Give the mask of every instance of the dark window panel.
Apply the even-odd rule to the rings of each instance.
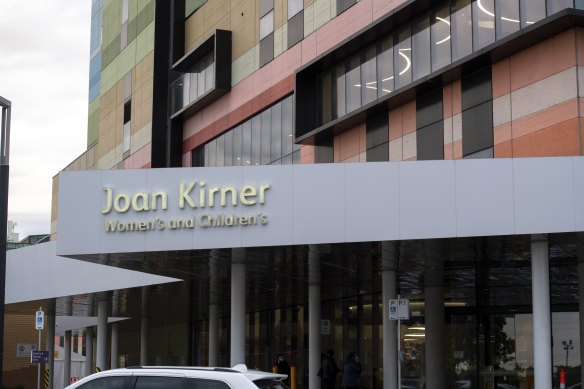
[[[432,40],[431,44],[432,64],[432,70],[435,71],[451,63],[451,32],[450,11],[449,7],[446,5],[433,12],[431,23],[431,36]]]
[[[233,152],[234,154],[233,147],[233,130],[226,132],[224,136],[224,166],[232,166],[233,164]]]
[[[393,40],[391,36],[382,39],[381,44],[380,53],[377,58],[378,80],[377,84],[378,86],[378,98],[394,91],[394,79],[393,56]]]
[[[411,49],[411,39],[409,26],[395,35],[394,60],[395,86],[396,90],[412,82],[412,70],[411,68],[412,64],[411,60],[412,56]]]
[[[497,16],[496,21],[496,32],[497,40],[504,37],[519,30],[520,29],[519,0],[496,0],[496,12]]]
[[[486,67],[468,76],[463,77],[461,81],[462,99],[462,109],[464,110],[485,102],[492,99],[492,71],[490,67]]]
[[[361,107],[361,90],[362,86],[361,82],[360,65],[360,58],[358,54],[352,56],[349,60],[348,65],[348,69],[346,75],[346,108],[347,112],[351,112]]]
[[[293,113],[292,98],[287,98],[282,103],[282,154],[285,155],[290,154],[293,150]]]
[[[265,38],[260,41],[260,67],[262,67],[268,63],[273,60],[274,54],[274,34],[272,33]]]
[[[242,165],[242,149],[243,141],[242,130],[243,126],[239,124],[233,131],[233,157],[232,166],[238,166]]]
[[[431,53],[430,42],[430,26],[428,16],[424,16],[423,18],[418,20],[413,26],[412,47],[412,57],[413,79],[416,80],[429,74],[431,70],[430,51]]]
[[[203,146],[199,146],[201,147],[198,147],[192,151],[192,166],[195,167],[204,167],[205,165],[205,147]]]
[[[123,122],[124,124],[130,121],[131,119],[131,100],[128,100],[124,105],[124,119],[123,117],[124,122]]]
[[[366,146],[367,150],[373,148],[389,141],[388,118],[388,113],[383,114],[378,116],[367,120],[366,125]]]
[[[492,147],[494,142],[493,137],[493,124],[492,100],[462,112],[462,131],[463,155],[465,156],[487,148]]]
[[[417,160],[439,160],[444,159],[444,128],[443,121],[439,121],[426,127],[417,130],[416,136],[417,150]]]
[[[330,122],[332,119],[332,76],[331,71],[327,71],[318,77],[317,82],[317,113],[318,117],[317,120],[317,124],[322,124]]]
[[[288,35],[287,40],[288,46],[286,47],[290,48],[299,42],[304,38],[304,11],[302,10],[290,19],[288,21]]]
[[[337,0],[337,15],[341,14],[343,12],[349,8],[353,5],[357,3],[357,0]]]
[[[363,62],[361,66],[361,74],[362,86],[361,90],[362,94],[362,103],[365,105],[377,99],[377,84],[376,49],[376,45],[371,45],[364,50],[363,55]]]
[[[215,140],[214,140],[208,143],[208,149],[206,150],[208,153],[208,165],[206,166],[215,167],[216,165],[216,157],[217,145]]]
[[[482,0],[479,2],[473,2],[473,50],[477,51],[494,42],[495,40],[495,11],[494,0]]]
[[[220,167],[225,166],[224,161],[224,148],[225,140],[224,136],[221,136],[216,139],[217,150],[216,151],[216,162],[215,166],[219,166]]]
[[[335,69],[336,82],[335,89],[336,107],[336,114],[333,118],[343,117],[346,113],[346,74],[345,65],[340,63]]]
[[[271,153],[270,146],[271,138],[270,140],[271,120],[271,109],[266,109],[261,115],[261,137],[260,160],[260,164],[264,165],[268,164],[271,160]]]
[[[464,57],[472,52],[472,26],[471,22],[472,18],[471,4],[471,0],[454,0],[452,4],[451,17],[451,30],[452,34],[451,38],[452,42],[452,58],[453,62]]]
[[[315,148],[315,163],[334,163],[334,154],[333,139],[331,138],[320,142]]]
[[[443,119],[443,92],[442,87],[425,95],[417,97],[416,102],[416,125],[417,129],[425,127],[430,124]]]
[[[251,156],[250,165],[260,165],[261,159],[261,115],[257,115],[252,118],[252,128],[251,147],[252,153],[251,151]]]
[[[366,150],[366,162],[380,162],[389,161],[389,143],[384,143],[373,148]]]
[[[206,167],[209,166],[209,143],[208,143],[204,145],[204,165],[202,165]]]
[[[241,166],[250,166],[251,162],[251,153],[252,131],[251,120],[250,120],[242,124],[242,157]]]
[[[278,103],[272,107],[271,112],[271,131],[270,154],[270,160],[273,161],[282,157],[282,103]]]

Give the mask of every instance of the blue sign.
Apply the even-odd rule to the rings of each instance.
[[[31,351],[31,363],[39,364],[42,363],[48,363],[49,357],[49,351],[33,351],[35,350]]]

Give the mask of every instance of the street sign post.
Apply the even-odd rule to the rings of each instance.
[[[397,320],[397,344],[398,366],[398,382],[401,383],[401,332],[400,334],[401,326],[401,320],[409,320],[410,316],[409,304],[409,300],[400,298],[398,293],[397,299],[393,299],[389,300],[389,320]]]
[[[41,342],[42,341],[41,337],[42,331],[44,327],[44,323],[45,315],[41,306],[36,313],[35,318],[35,327],[39,332],[39,338],[37,350],[39,351],[31,351],[31,363],[38,363],[37,375],[38,373],[37,382],[37,389],[40,389],[41,371],[41,363],[48,363],[48,351],[40,351],[42,349]],[[46,360],[44,356],[46,352]]]
[[[48,363],[49,356],[49,352],[47,351],[33,351],[35,350],[31,351],[31,363],[37,364],[41,364]]]

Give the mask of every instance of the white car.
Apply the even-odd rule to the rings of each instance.
[[[110,370],[93,374],[67,387],[67,389],[259,389],[290,389],[283,381],[288,377],[282,374],[277,374],[255,370],[248,370],[245,365],[238,365],[232,368],[186,367],[169,367],[165,366],[155,367],[132,367]]]

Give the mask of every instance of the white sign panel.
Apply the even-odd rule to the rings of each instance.
[[[196,168],[141,169],[64,172],[59,173],[59,222],[57,254],[65,256],[107,253],[119,253],[352,242],[565,232],[582,231],[584,225],[584,157],[535,158],[330,164]]]
[[[37,311],[36,314],[35,326],[36,330],[40,330],[44,329],[44,322],[45,316],[44,311]]]
[[[31,352],[31,351],[36,350],[36,344],[26,344],[18,343],[17,346],[16,356],[20,358],[30,358]]]
[[[409,307],[409,299],[393,299],[389,301],[389,316],[390,320],[409,320],[410,316]]]

